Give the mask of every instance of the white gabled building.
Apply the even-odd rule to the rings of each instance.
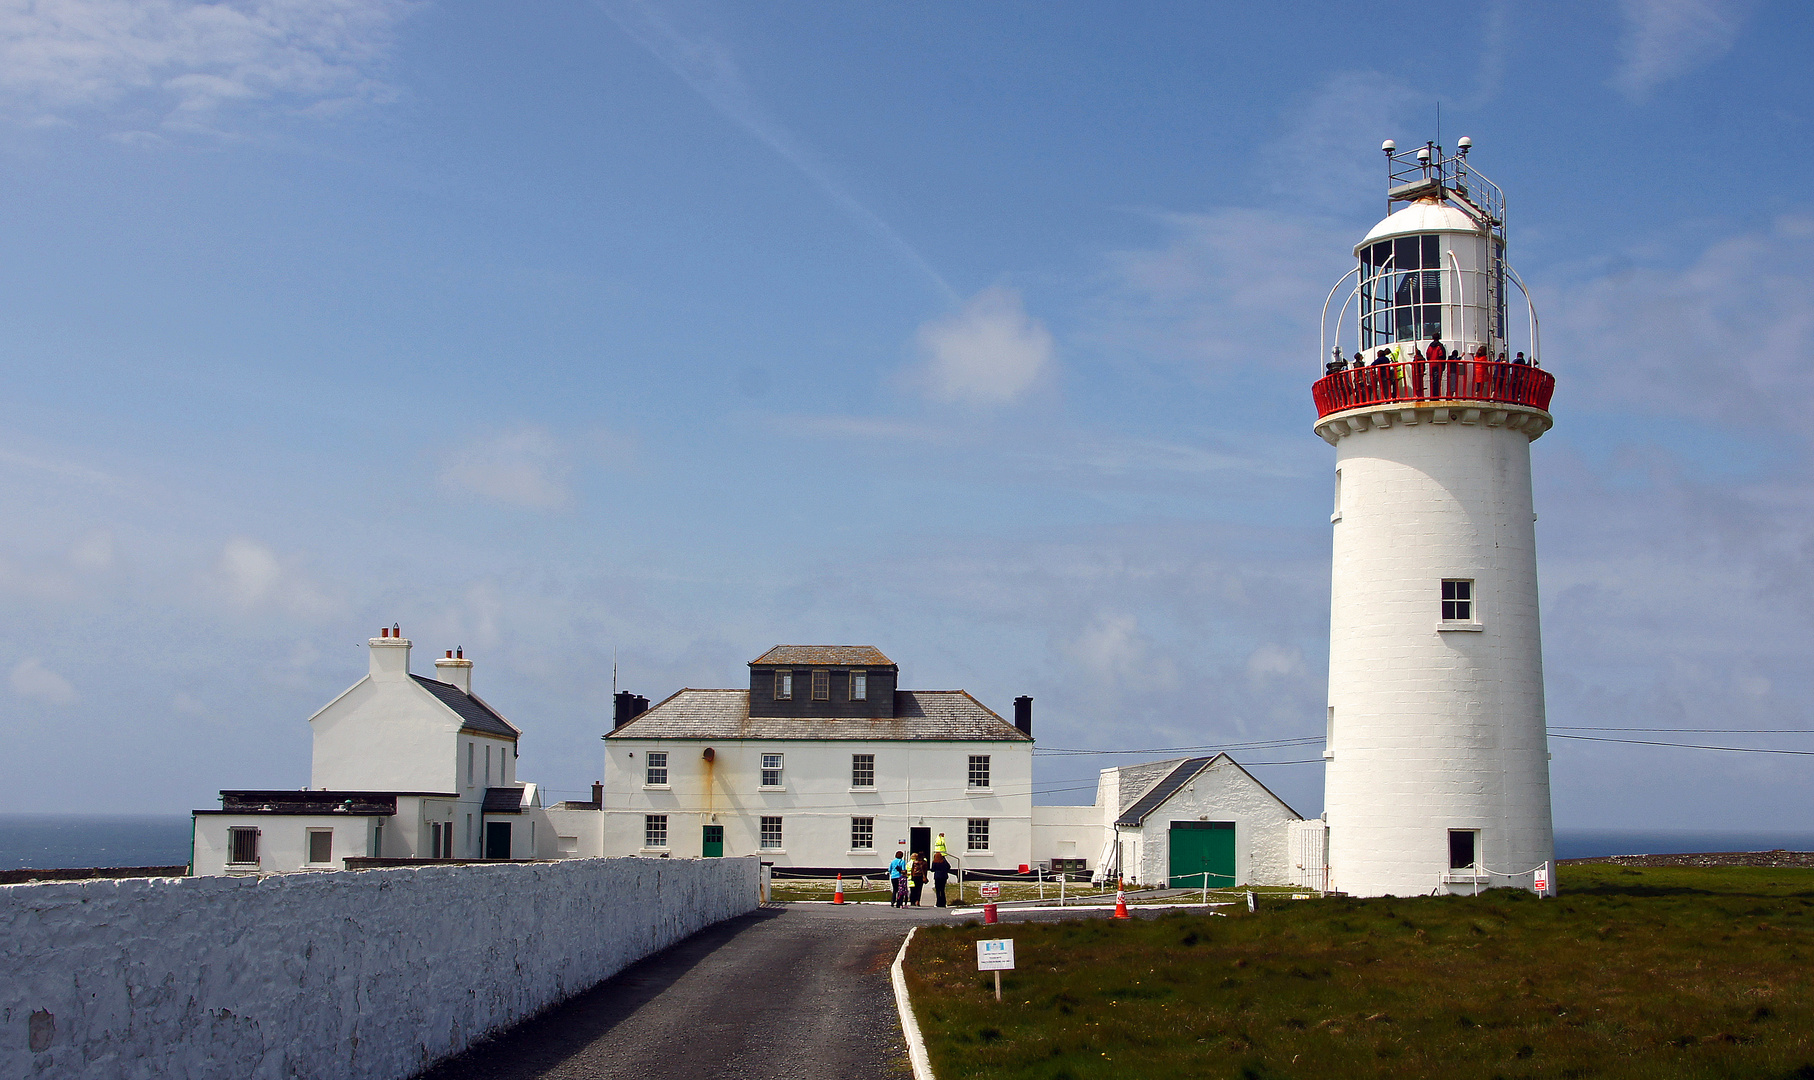
[[[1016,871],[1032,862],[1032,748],[1030,698],[1017,700],[1017,723],[1009,723],[964,691],[897,690],[898,666],[869,646],[777,646],[750,663],[748,689],[683,689],[645,711],[623,708],[630,695],[620,695],[617,727],[606,737],[603,854],[690,857],[756,854],[778,866],[873,873],[902,849],[929,852],[937,835],[944,832],[951,858],[964,869]]]
[[[1282,885],[1300,883],[1290,848],[1292,826],[1302,818],[1227,754],[1114,767],[1100,772],[1096,804],[1087,807],[1043,806],[1034,808],[1035,855],[1057,869],[1089,869],[1097,881],[1120,879],[1147,886],[1202,887],[1207,873],[1209,888],[1248,885]]]
[[[471,691],[472,662],[452,650],[436,663],[436,679],[410,673],[411,642],[392,627],[370,641],[370,672],[310,718],[313,752],[310,787],[299,791],[222,790],[222,809],[194,811],[192,873],[201,876],[341,869],[348,858],[447,859],[522,859],[555,857],[560,848],[536,787],[516,778],[518,730]]]

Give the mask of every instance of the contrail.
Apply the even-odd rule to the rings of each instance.
[[[926,278],[953,304],[961,300],[955,290],[921,255],[888,224],[848,193],[809,149],[755,99],[728,49],[714,39],[685,36],[645,0],[597,0],[599,7],[628,36],[662,62],[721,114],[738,125],[805,176],[851,219],[877,237]]]

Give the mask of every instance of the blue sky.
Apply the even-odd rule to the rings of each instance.
[[[174,811],[210,805],[216,788],[306,784],[309,714],[364,672],[364,639],[394,621],[418,644],[417,671],[457,644],[476,660],[475,689],[526,729],[520,774],[576,798],[597,775],[615,656],[622,686],[657,699],[682,686],[739,685],[746,662],[776,642],[875,643],[901,664],[904,686],[968,689],[1000,712],[1026,692],[1045,746],[1125,750],[1319,736],[1327,658],[1329,448],[1310,432],[1318,308],[1384,204],[1379,141],[1462,136],[1508,194],[1511,255],[1543,315],[1558,427],[1534,446],[1551,725],[1755,729],[1810,728],[1814,507],[1814,193],[1810,193],[1810,15],[1798,5],[1686,0],[1476,6],[1444,15],[1442,36],[1419,40],[1402,14],[1348,5],[506,3],[47,1],[0,6],[0,730],[13,765],[0,810]],[[1553,768],[1559,826],[1814,829],[1808,759],[1557,741]],[[1098,758],[1040,758],[1041,801],[1085,800]],[[1305,814],[1321,810],[1320,765],[1254,769]],[[1800,734],[1731,734],[1679,740],[1814,750]],[[1236,754],[1255,763],[1317,757],[1291,746]]]

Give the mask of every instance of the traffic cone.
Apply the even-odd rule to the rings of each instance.
[[[845,903],[841,877],[841,873],[838,873],[837,878],[834,895],[832,902],[834,904],[841,905]]]
[[[1118,889],[1115,908],[1112,918],[1119,919],[1127,919],[1131,917],[1128,910],[1125,898],[1125,891]]]

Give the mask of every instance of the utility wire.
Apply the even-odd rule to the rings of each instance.
[[[1074,756],[1109,755],[1136,755],[1213,750],[1225,751],[1276,748],[1322,742],[1322,737],[1298,737],[1285,739],[1237,743],[1230,743],[1118,750],[1106,750],[1083,748],[1035,747],[1035,755],[1070,755]]]
[[[1814,751],[1761,748],[1747,748],[1694,744],[1686,744],[1664,741],[1624,739],[1551,733],[1550,737],[1583,741],[1671,747],[1733,752],[1802,756],[1814,756]]]
[[[1736,734],[1765,733],[1785,733],[1814,734],[1814,729],[1734,729],[1639,727],[1556,726],[1549,729],[1553,731],[1613,731]]]

